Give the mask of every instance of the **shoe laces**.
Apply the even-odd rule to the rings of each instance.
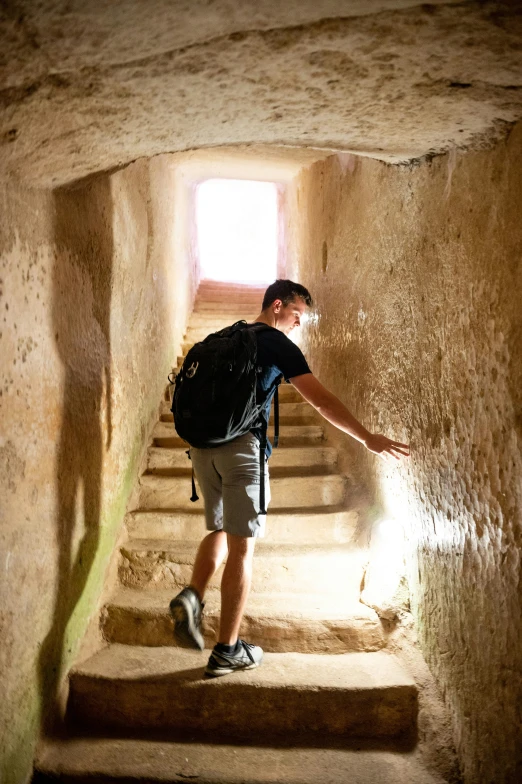
[[[255,660],[251,652],[255,647],[255,645],[253,644],[248,643],[241,639],[239,641],[240,644],[243,648],[250,659],[252,663],[255,663]]]

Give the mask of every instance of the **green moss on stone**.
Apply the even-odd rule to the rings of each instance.
[[[143,449],[143,428],[138,424],[134,440],[130,449],[119,487],[115,488],[111,503],[101,510],[99,525],[99,536],[93,558],[86,554],[86,567],[85,584],[70,616],[67,620],[60,651],[60,641],[52,638],[52,633],[42,645],[38,659],[35,663],[34,677],[27,687],[7,730],[3,734],[3,747],[0,759],[0,781],[4,784],[26,784],[32,775],[35,747],[39,736],[43,718],[53,711],[56,689],[74,662],[89,623],[97,607],[104,582],[108,565],[116,543],[137,474]],[[155,388],[143,408],[142,422],[152,423],[158,405],[158,392]],[[170,367],[170,361],[165,361],[165,367]]]

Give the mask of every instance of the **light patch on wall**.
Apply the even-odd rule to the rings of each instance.
[[[278,232],[277,191],[275,183],[227,179],[209,179],[198,185],[196,193],[196,217],[198,249],[202,279],[257,283],[272,282],[277,276]]]
[[[406,575],[406,563],[411,560],[418,545],[415,537],[417,529],[411,520],[417,517],[415,494],[409,483],[407,474],[392,462],[379,462],[377,469],[381,493],[386,513],[384,517],[375,521],[372,527],[369,545],[369,558],[361,600],[376,610],[381,617],[392,619],[408,600],[404,594],[403,579]],[[403,441],[408,440],[402,436]]]
[[[404,573],[404,534],[402,526],[399,521],[393,518],[387,518],[374,523],[371,534],[369,563],[365,576],[364,589],[361,596],[363,602],[376,610],[383,617],[393,618],[396,614],[397,592]]]

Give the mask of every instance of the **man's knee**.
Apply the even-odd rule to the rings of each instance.
[[[254,550],[256,538],[252,537],[246,537],[233,534],[227,533],[227,538],[229,557],[240,559],[247,559],[252,557]]]

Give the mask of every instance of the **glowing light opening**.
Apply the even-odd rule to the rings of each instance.
[[[277,192],[275,183],[230,179],[209,179],[200,184],[196,191],[196,225],[201,277],[205,279],[251,283],[269,283],[277,278],[278,230]]]

